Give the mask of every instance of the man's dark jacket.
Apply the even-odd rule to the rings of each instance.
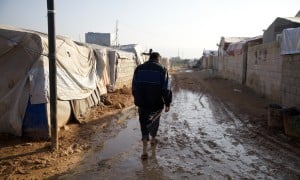
[[[134,97],[134,101],[135,105],[141,108],[155,111],[156,110],[163,109],[164,105],[169,106],[172,100],[172,92],[170,88],[169,78],[168,73],[166,68],[161,65],[157,62],[152,60],[150,60],[140,65],[135,69],[132,85],[132,93]]]

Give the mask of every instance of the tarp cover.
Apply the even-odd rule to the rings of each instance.
[[[72,100],[71,103],[74,114],[76,118],[79,122],[85,122],[88,117],[88,115],[92,107],[97,106],[101,104],[101,100],[100,96],[106,94],[107,94],[107,89],[106,87],[110,85],[109,70],[109,65],[108,52],[110,48],[102,46],[96,45],[91,44],[92,49],[93,48],[96,60],[96,65],[97,83],[97,87],[90,96],[84,99],[80,99]]]
[[[232,56],[241,54],[243,51],[243,45],[247,42],[245,41],[241,41],[239,42],[233,43],[228,46],[227,51],[226,49],[227,54]]]
[[[28,73],[33,66],[37,61],[42,51],[42,47],[40,41],[34,41],[39,38],[37,35],[24,32],[11,31],[0,28],[0,70],[1,74],[0,79],[0,124],[0,132],[11,133],[17,135],[21,135],[22,123],[29,97],[29,92]],[[29,49],[35,49],[35,54],[33,51],[29,51]]]
[[[143,55],[143,52],[141,47],[137,44],[129,44],[127,45],[121,45],[120,48],[121,50],[130,52],[135,53],[136,57],[137,64],[140,65],[138,64],[143,64],[149,57],[145,55]]]
[[[17,135],[21,135],[22,129],[22,122],[29,99],[32,104],[44,103],[48,102],[49,96],[49,87],[48,76],[49,65],[47,56],[48,52],[48,43],[47,36],[41,33],[12,27],[0,26],[0,70],[1,74],[0,79],[0,132],[5,132]],[[62,37],[57,37],[56,41],[57,49],[57,95],[60,100],[65,100],[82,99],[90,96],[96,87],[96,62],[91,48],[84,44],[75,43],[68,38]]]
[[[281,53],[282,55],[291,54],[299,54],[300,52],[300,27],[298,28],[292,28],[284,29],[282,33],[281,49]]]

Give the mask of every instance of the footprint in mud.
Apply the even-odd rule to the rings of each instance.
[[[195,158],[196,157],[200,157],[204,154],[199,151],[194,151]]]
[[[111,169],[111,165],[109,163],[109,159],[104,159],[102,160],[97,163],[98,167],[98,170],[103,169]]]
[[[215,142],[208,140],[210,141],[205,141],[206,144],[212,149],[216,148],[218,146]]]
[[[190,127],[187,121],[185,119],[183,123],[184,127],[185,128],[190,129]]]
[[[178,114],[174,113],[172,113],[172,119],[175,121],[179,120],[178,119]]]
[[[201,127],[198,128],[199,133],[201,136],[205,136],[208,135],[207,133],[203,132]]]
[[[211,159],[216,162],[220,162],[222,161],[215,156],[216,155],[211,155],[210,158]]]
[[[180,138],[176,138],[176,142],[179,148],[180,147],[182,149],[186,147],[186,143],[181,140]]]
[[[100,151],[102,150],[104,146],[102,142],[101,144],[96,145],[94,149],[95,152]]]
[[[171,127],[170,126],[171,132],[178,133],[179,133],[179,130],[178,129],[180,128],[172,126]],[[164,130],[167,132],[170,130],[168,129]]]
[[[202,144],[201,143],[201,139],[200,139],[196,137],[194,137],[194,143],[198,145]]]

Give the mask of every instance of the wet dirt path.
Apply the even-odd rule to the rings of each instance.
[[[221,102],[200,92],[195,92],[184,90],[179,88],[174,94],[174,100],[169,113],[163,113],[161,119],[161,123],[159,131],[159,143],[155,146],[149,147],[149,159],[145,161],[140,160],[142,149],[140,138],[140,133],[138,117],[133,114],[119,129],[108,128],[107,132],[100,132],[93,137],[93,148],[83,159],[77,167],[64,175],[60,176],[61,179],[172,179],[300,179],[300,157],[277,146],[262,137],[259,137],[251,131],[251,126],[243,123],[250,117],[235,114]],[[108,136],[107,140],[102,145],[103,136]],[[106,135],[113,132],[114,136]]]

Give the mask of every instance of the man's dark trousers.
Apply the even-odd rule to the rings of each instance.
[[[152,137],[156,137],[159,125],[160,118],[162,110],[163,109],[155,110],[155,111],[142,108],[139,108],[138,110],[139,114],[139,118],[142,134],[142,140],[149,140],[149,133]]]

